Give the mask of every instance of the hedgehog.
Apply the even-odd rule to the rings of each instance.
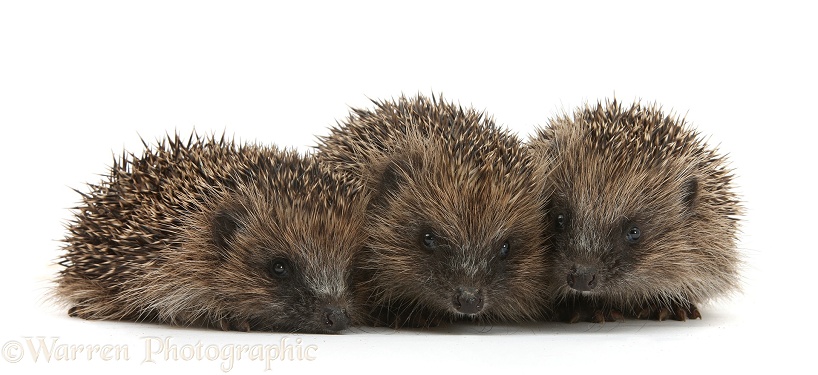
[[[457,320],[484,322],[536,320],[547,297],[542,288],[546,275],[545,244],[541,234],[545,231],[539,215],[542,210],[542,189],[534,178],[543,167],[535,163],[517,136],[498,126],[485,113],[432,97],[419,96],[411,98],[402,96],[397,100],[372,100],[375,109],[352,108],[347,119],[331,129],[329,135],[319,136],[315,156],[322,163],[361,182],[370,194],[367,210],[367,240],[357,267],[358,285],[366,299],[361,303],[369,312],[369,324],[394,327],[426,328]]]
[[[152,148],[146,142],[143,156],[125,152],[113,165],[107,177],[100,184],[89,184],[91,192],[82,194],[82,201],[69,224],[54,293],[59,300],[70,306],[69,315],[89,319],[142,321],[228,330],[324,333],[336,333],[355,323],[357,318],[351,278],[353,258],[363,245],[364,189],[354,181],[320,167],[313,156],[271,146],[244,144],[214,136],[200,137],[194,133],[186,141],[178,135],[165,137]]]
[[[546,126],[538,128],[527,144],[535,156],[554,167],[549,174],[541,176],[551,191],[543,220],[551,235],[549,253],[552,316],[555,320],[603,322],[629,318],[663,320],[670,319],[683,320],[701,318],[697,305],[711,299],[728,295],[739,289],[741,259],[736,244],[741,204],[732,186],[734,177],[726,157],[708,145],[703,137],[678,115],[664,113],[657,104],[643,105],[638,101],[624,106],[615,100],[577,108],[571,116],[565,114],[549,120]]]

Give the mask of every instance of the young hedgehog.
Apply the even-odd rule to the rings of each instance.
[[[331,134],[320,139],[316,159],[362,181],[373,194],[367,213],[369,237],[362,256],[362,284],[374,324],[396,327],[430,327],[446,320],[465,318],[481,321],[535,319],[546,297],[542,289],[546,271],[542,223],[538,218],[542,209],[541,188],[535,185],[536,166],[517,137],[499,128],[482,113],[438,100],[419,96],[411,99],[402,97],[397,101],[374,101],[375,110],[353,109],[345,123],[331,130]]]
[[[70,306],[69,315],[90,319],[149,321],[188,326],[203,326],[226,330],[331,333],[345,329],[356,318],[350,282],[352,258],[362,246],[363,190],[355,182],[322,170],[313,158],[288,150],[252,145],[236,145],[232,140],[192,137],[186,142],[178,137],[164,139],[153,151],[147,144],[143,157],[123,155],[120,161],[115,161],[107,180],[90,188],[70,225],[55,294]]]
[[[547,211],[547,227],[553,228],[550,283],[555,304],[555,318],[572,322],[618,320],[628,317],[664,320],[669,318],[683,320],[702,317],[696,305],[711,298],[726,294],[738,288],[739,255],[736,248],[737,218],[742,209],[731,187],[732,177],[725,158],[707,146],[700,136],[678,117],[666,115],[656,106],[642,106],[639,102],[627,108],[615,101],[577,109],[572,118],[567,115],[551,120],[547,127],[539,129],[530,146],[534,153],[556,166],[551,174],[544,176],[553,192]]]

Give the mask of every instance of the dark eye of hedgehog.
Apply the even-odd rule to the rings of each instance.
[[[436,237],[434,233],[424,233],[423,236],[422,240],[423,244],[426,249],[431,250],[435,249],[437,246],[437,241]]]
[[[510,244],[506,240],[502,245],[500,249],[500,259],[504,259],[507,257],[510,250]]]
[[[555,225],[557,230],[561,232],[564,231],[567,223],[567,219],[565,214],[559,214],[556,216]]]
[[[635,226],[633,226],[627,231],[626,236],[626,240],[630,243],[634,243],[638,242],[638,241],[641,236],[641,232],[639,228]]]
[[[269,263],[268,268],[268,274],[272,277],[281,279],[286,278],[290,275],[290,266],[288,262],[284,259],[275,259]]]

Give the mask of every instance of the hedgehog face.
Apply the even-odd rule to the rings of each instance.
[[[549,280],[556,289],[556,300],[573,295],[585,295],[606,303],[618,301],[634,308],[646,302],[699,301],[735,288],[736,282],[735,221],[730,217],[739,211],[734,195],[729,190],[730,176],[723,166],[724,160],[705,148],[695,133],[654,108],[622,108],[615,101],[604,108],[600,106],[577,111],[573,119],[565,118],[554,120],[549,128],[541,130],[531,148],[542,157],[552,161],[555,168],[547,178],[553,190],[547,209],[546,225],[553,234],[551,256],[553,269]]]
[[[376,293],[381,302],[400,300],[417,302],[440,316],[479,318],[497,316],[507,319],[531,319],[532,307],[542,303],[541,286],[545,262],[540,236],[541,230],[536,220],[540,207],[536,204],[535,189],[529,184],[515,184],[489,175],[473,176],[433,167],[442,164],[430,155],[406,160],[398,160],[389,165],[384,173],[379,196],[374,200],[369,213],[371,224],[369,268],[375,273],[375,283],[380,289]]]
[[[360,213],[349,211],[320,211],[313,205],[294,206],[289,202],[272,197],[273,193],[265,189],[249,188],[239,193],[222,193],[191,219],[181,237],[183,250],[170,254],[157,275],[173,273],[174,269],[184,270],[190,274],[180,274],[178,283],[158,283],[156,308],[161,314],[170,318],[184,316],[190,321],[201,319],[221,329],[321,333],[334,333],[349,327],[354,317],[351,277],[353,255],[362,248]]]
[[[689,271],[696,268],[697,245],[690,239],[696,237],[690,202],[697,192],[688,189],[695,186],[696,179],[691,177],[690,182],[682,183],[662,177],[662,171],[646,171],[651,178],[643,179],[631,174],[606,175],[603,170],[592,170],[590,175],[581,179],[562,174],[562,186],[556,186],[548,211],[547,224],[553,231],[552,243],[553,271],[551,277],[553,285],[562,285],[559,292],[570,294],[578,293],[599,296],[639,298],[643,296],[669,293],[688,283]]]
[[[311,212],[305,209],[277,207],[269,202],[230,214],[232,223],[217,225],[237,228],[226,239],[227,246],[219,249],[222,264],[214,272],[214,285],[227,286],[221,292],[228,308],[241,313],[253,329],[292,332],[333,333],[345,329],[350,323],[352,308],[351,262],[353,256],[362,246],[358,223],[350,218],[340,218],[329,212]]]

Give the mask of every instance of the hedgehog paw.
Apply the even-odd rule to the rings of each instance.
[[[243,321],[235,322],[235,323],[232,327],[237,331],[246,332],[250,332],[250,325],[248,321],[246,320],[241,320]]]
[[[615,309],[609,309],[605,310],[596,310],[591,317],[590,322],[596,323],[600,323],[620,321],[624,321],[625,319],[624,315],[619,311]]]
[[[625,321],[625,315],[617,309],[609,308],[599,308],[592,306],[573,306],[571,307],[564,307],[558,314],[560,320],[570,324],[581,322],[602,323],[606,322]]]
[[[681,305],[675,304],[671,307],[673,307],[673,318],[679,321],[685,321],[688,319],[701,319],[701,315],[698,309],[695,305],[691,304],[687,304]]]
[[[226,319],[221,319],[218,323],[219,328],[224,331],[231,331],[250,332],[250,323],[246,320],[234,321],[230,319],[224,318]]]
[[[685,321],[689,319],[701,319],[702,317],[700,312],[696,306],[692,304],[682,304],[674,303],[669,306],[660,306],[653,309],[644,308],[637,316],[638,319],[652,319],[660,321],[669,320]]]

